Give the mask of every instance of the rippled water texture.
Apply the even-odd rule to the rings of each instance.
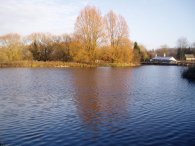
[[[15,146],[19,145],[24,146],[39,146],[43,145],[52,146],[68,145],[75,146],[80,145],[85,146],[90,145],[94,146],[99,145],[153,145],[157,146],[162,145],[177,146],[181,145],[188,146],[195,145],[195,83],[191,83],[181,77],[182,68],[174,66],[143,66],[136,68],[97,68],[87,69],[75,68],[57,69],[53,68],[31,69],[20,69],[14,68],[0,69],[0,143],[6,145]]]

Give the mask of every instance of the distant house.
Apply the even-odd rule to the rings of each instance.
[[[195,58],[193,54],[185,54],[185,60],[188,61],[195,61]]]
[[[152,59],[151,58],[151,62],[156,63],[169,64],[173,64],[177,63],[177,60],[173,57],[166,57],[165,53],[164,56],[165,57],[161,57],[156,55],[157,56]]]

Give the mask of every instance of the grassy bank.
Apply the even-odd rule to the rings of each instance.
[[[183,78],[191,79],[195,80],[195,66],[191,67],[190,67],[182,73]]]
[[[33,68],[40,67],[54,67],[58,68],[57,67],[61,68],[72,67],[85,67],[83,68],[90,67],[97,67],[101,66],[108,67],[126,67],[135,66],[139,66],[139,64],[127,63],[98,63],[90,64],[82,63],[70,62],[54,61],[49,61],[45,62],[41,61],[15,61],[13,62],[0,62],[0,68],[17,67],[22,67],[20,68],[25,67]]]

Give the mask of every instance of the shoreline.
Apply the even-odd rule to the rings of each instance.
[[[103,67],[136,67],[141,65],[142,64],[126,63],[93,63],[95,64],[85,63],[70,62],[56,61],[45,61],[47,62],[41,61],[13,61],[9,62],[0,62],[0,68],[50,68],[48,67],[55,68],[67,68],[71,67],[86,68]]]

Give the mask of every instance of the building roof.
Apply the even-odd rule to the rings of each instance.
[[[153,60],[157,60],[168,61],[175,61],[177,60],[173,57],[161,57],[157,56],[153,58]]]

